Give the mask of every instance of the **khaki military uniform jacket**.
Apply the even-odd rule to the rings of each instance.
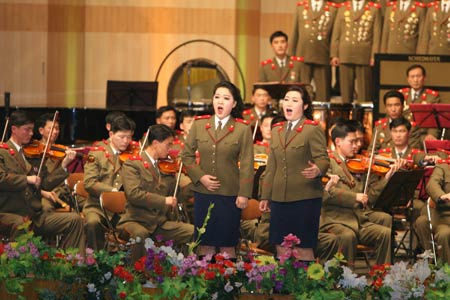
[[[122,178],[119,173],[121,168],[121,163],[118,158],[115,162],[113,149],[109,143],[106,147],[98,147],[92,148],[88,155],[88,159],[84,167],[84,184],[86,191],[90,194],[83,209],[96,208],[100,209],[99,198],[102,192],[108,192],[113,190],[113,188],[120,190],[122,186]]]
[[[305,62],[322,65],[329,65],[330,61],[330,43],[332,28],[339,5],[332,2],[324,2],[320,10],[318,11],[314,11],[310,1],[302,1],[297,3],[293,33],[290,38],[291,47],[290,52],[298,56],[303,57]]]
[[[384,118],[375,122],[375,126],[373,132],[377,131],[377,138],[375,141],[375,152],[383,148],[394,147],[389,126],[390,122],[389,118]],[[416,122],[411,122],[411,128],[409,136],[408,143],[409,147],[423,149],[423,143],[422,145],[423,140],[422,135],[423,128],[418,128]],[[368,148],[369,153],[372,149],[373,145],[373,139]]]
[[[366,2],[363,9],[355,12],[352,8],[352,2],[345,3],[339,8],[334,25],[331,42],[331,57],[338,57],[342,64],[370,65],[370,59],[374,59],[374,55],[379,52],[381,36],[381,20],[380,5],[372,2]]]
[[[381,47],[380,53],[399,54],[415,54],[417,49],[419,34],[425,22],[426,12],[426,5],[420,2],[410,2],[410,4],[406,11],[402,11],[400,5],[395,2],[390,2],[386,10],[386,16],[384,19]]]
[[[360,228],[374,224],[369,221],[368,215],[372,212],[368,209],[364,210],[356,200],[356,193],[363,193],[366,174],[358,174],[360,177],[350,173],[345,164],[339,157],[339,153],[335,152],[331,155],[329,173],[330,174],[338,175],[341,179],[336,186],[332,187],[329,192],[324,192],[321,220],[321,226],[325,226],[335,224],[341,224],[347,226],[357,234]],[[381,178],[376,175],[372,175],[369,182],[368,197],[369,197],[368,206],[372,208],[380,194],[388,181],[384,178]],[[344,181],[350,184],[343,184]]]
[[[270,146],[269,143],[261,141],[256,141],[254,145],[254,154],[269,154],[270,150]]]
[[[8,213],[31,217],[34,223],[39,227],[43,222],[45,217],[42,213],[42,207],[40,190],[35,191],[35,188],[27,183],[27,175],[36,175],[36,171],[30,163],[22,158],[12,142],[9,141],[0,148],[0,212],[4,213]],[[68,174],[61,166],[49,173],[44,163],[40,176],[42,180],[40,187],[45,190],[52,190],[64,181]]]
[[[431,103],[440,103],[441,101],[440,97],[438,92],[427,88],[423,88],[422,93],[421,91],[420,96],[415,103],[420,103],[424,104]],[[410,121],[413,121],[414,119],[409,106],[413,102],[411,90],[410,88],[403,88],[398,90],[404,95],[405,101],[403,115],[406,118]],[[430,134],[437,138],[439,133],[437,128],[419,128],[421,138],[420,142],[422,143],[424,138],[427,134]],[[423,149],[423,144],[419,147]],[[421,126],[417,123],[418,127]]]
[[[142,156],[138,156],[132,157],[123,164],[121,171],[123,181],[123,185],[127,200],[127,205],[125,214],[121,217],[120,224],[121,225],[127,222],[137,222],[142,224],[151,231],[155,230],[157,226],[167,221],[166,215],[167,209],[165,202],[167,188],[163,187],[158,170],[156,170],[147,154],[143,153]]]
[[[244,120],[248,121],[249,124],[254,127],[256,124],[257,119],[258,121],[258,126],[260,126],[260,118],[267,113],[267,112],[259,116],[254,107],[250,108],[252,109],[247,109],[243,111],[242,115],[243,115]]]
[[[441,163],[436,164],[435,168],[428,182],[427,187],[427,192],[433,201],[437,202],[440,197],[445,194],[450,193],[450,160],[444,160]],[[441,217],[445,217],[445,220],[447,220],[447,224],[450,224],[450,202],[446,202],[444,203],[439,203],[436,210],[438,211]]]
[[[440,1],[428,3],[428,8],[424,27],[419,38],[419,45],[417,50],[418,54],[448,55],[450,55],[450,9],[445,14],[442,10]]]
[[[259,82],[269,82],[290,83],[301,82],[300,71],[300,64],[303,60],[303,58],[294,56],[286,56],[286,64],[284,67],[280,67],[277,62],[276,58],[269,59],[261,62],[261,65],[259,69]]]
[[[196,118],[191,128],[182,153],[182,160],[194,185],[193,190],[205,194],[216,194],[228,196],[244,196],[250,198],[252,194],[254,173],[253,158],[253,144],[251,128],[245,121],[231,117],[226,124],[222,124],[222,130],[215,130],[215,117],[207,115]],[[205,175],[209,175],[216,176],[221,185],[220,188],[213,192],[207,190],[200,181],[201,177]],[[196,165],[196,150],[198,150],[200,157],[200,163]]]
[[[329,160],[327,152],[325,136],[321,128],[317,122],[311,121],[303,117],[292,130],[287,140],[285,139],[288,122],[282,122],[277,126],[272,129],[272,136],[269,156],[262,186],[261,199],[282,202],[287,202],[317,198],[321,198],[323,190],[321,179],[321,175],[313,179],[306,179],[300,174],[304,169],[310,167],[308,161],[314,162],[318,167],[323,175],[325,174],[329,165]]]
[[[409,146],[408,147],[404,153],[403,152],[401,158],[411,161],[414,166],[417,166],[419,163],[424,158],[426,154],[422,151],[416,148],[413,148]],[[388,157],[394,158],[395,159],[399,158],[396,152],[394,147],[390,147],[386,148],[383,148],[379,150],[379,154],[383,155],[384,154]],[[413,166],[410,163],[409,166]]]

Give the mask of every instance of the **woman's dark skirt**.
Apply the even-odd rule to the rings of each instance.
[[[211,215],[206,228],[206,232],[201,237],[200,245],[220,247],[235,247],[238,243],[240,233],[239,233],[241,214],[241,209],[237,208],[235,203],[237,196],[228,196],[204,194],[195,192],[194,195],[195,199],[194,204],[194,224],[196,229],[202,227],[210,203],[214,203],[214,207],[211,211]],[[195,231],[195,238],[197,238],[197,231]]]
[[[271,201],[270,206],[271,212],[271,216],[269,236],[269,243],[277,245],[281,245],[285,236],[291,233],[297,236],[300,240],[299,248],[315,248],[317,244],[322,198],[317,198],[313,199],[303,200],[292,202],[279,202]]]

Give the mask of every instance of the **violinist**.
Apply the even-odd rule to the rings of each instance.
[[[88,247],[97,250],[103,249],[105,241],[104,235],[107,229],[107,222],[104,217],[99,201],[100,194],[103,192],[118,191],[122,188],[122,179],[120,172],[122,165],[120,158],[121,151],[126,150],[132,139],[135,128],[135,122],[126,116],[121,116],[112,121],[109,133],[108,145],[91,148],[84,169],[84,185],[86,190],[89,194],[83,209],[86,223],[85,226],[87,242]]]
[[[373,131],[377,130],[378,133],[377,138],[373,144],[373,140],[370,146],[369,144],[368,150],[370,151],[375,143],[375,149],[377,151],[382,148],[393,147],[393,142],[391,137],[390,124],[393,120],[402,117],[404,110],[405,99],[403,94],[401,92],[394,90],[390,90],[384,94],[383,99],[387,117],[379,120],[375,122],[375,126]],[[415,122],[411,122],[411,128],[408,141],[408,145],[411,147],[420,149],[423,147],[421,139],[421,129],[416,126]]]
[[[63,183],[51,191],[47,191],[41,188],[42,199],[42,203],[44,211],[51,211],[62,206],[64,208],[71,203],[67,203],[64,201],[70,202],[71,196],[70,188],[64,183]],[[34,143],[40,143],[43,148],[49,139],[50,139],[50,146],[55,144],[60,132],[59,120],[57,120],[53,123],[53,114],[45,113],[39,117],[36,121],[35,127],[42,138]],[[46,160],[46,165],[49,172],[52,172],[62,164],[62,159],[53,157],[50,155]],[[64,163],[68,165],[75,159],[76,153],[75,151],[62,148],[57,150],[66,156],[67,158]],[[30,159],[31,163],[37,167],[39,166],[39,159]],[[53,125],[53,129],[51,137],[49,136],[52,126]],[[79,207],[82,208],[83,203],[79,203]]]
[[[110,111],[105,117],[105,127],[108,134],[110,133],[111,127],[112,122],[117,118],[125,116],[125,115],[123,112],[119,111]],[[94,142],[93,145],[94,146],[100,147],[101,146],[105,146],[110,142],[108,137],[108,139],[102,139],[104,140]]]
[[[269,154],[270,146],[271,134],[272,126],[271,128],[272,121],[274,116],[271,114],[266,114],[261,117],[259,126],[261,133],[262,137],[262,141],[256,141],[254,144],[254,154]]]
[[[261,86],[255,86],[252,91],[252,95],[251,100],[254,107],[247,109],[243,111],[243,118],[249,122],[252,127],[259,126],[262,121],[262,117],[267,114],[269,114],[269,110],[268,107],[270,103],[271,99],[270,95],[269,95],[268,91]],[[255,124],[258,120],[258,125]]]
[[[177,133],[178,139],[184,143],[187,138],[188,135],[191,127],[192,127],[196,114],[196,112],[192,110],[185,110],[181,112],[180,117],[180,122],[179,127],[180,125],[181,132]]]
[[[140,236],[142,242],[133,245],[132,252],[132,260],[133,262],[145,255],[144,239],[148,237],[161,235],[166,240],[172,240],[178,245],[182,245],[191,241],[194,232],[194,228],[191,224],[169,221],[166,216],[167,211],[175,209],[177,205],[177,198],[169,195],[168,190],[161,178],[157,165],[158,160],[166,158],[173,144],[175,133],[172,129],[164,125],[158,124],[150,127],[148,139],[148,145],[141,155],[132,157],[124,163],[121,172],[123,179],[123,185],[127,200],[127,208],[125,214],[121,217],[118,227],[123,228],[135,239]]]
[[[391,228],[370,221],[369,216],[371,212],[370,207],[374,203],[391,176],[400,168],[399,163],[394,163],[383,179],[376,175],[370,175],[368,193],[364,195],[364,184],[367,174],[355,174],[350,172],[346,165],[346,160],[354,157],[357,149],[356,128],[346,122],[336,124],[332,131],[332,139],[336,149],[330,156],[330,166],[328,173],[333,174],[346,179],[347,185],[341,181],[324,193],[321,221],[321,232],[330,232],[338,235],[343,253],[350,263],[354,262],[357,243],[376,247],[376,264],[391,263]]]
[[[84,251],[84,239],[83,222],[79,215],[71,212],[63,213],[56,213],[43,210],[40,189],[51,191],[64,181],[68,174],[63,167],[67,165],[64,161],[50,172],[44,164],[39,176],[36,175],[35,170],[23,153],[23,146],[29,143],[33,134],[34,121],[23,111],[17,110],[10,115],[11,137],[8,142],[1,145],[0,150],[0,222],[13,225],[13,236],[18,233],[17,226],[23,224],[25,219],[31,219],[35,234],[48,237],[62,234],[63,238],[62,243],[62,248],[78,248]]]

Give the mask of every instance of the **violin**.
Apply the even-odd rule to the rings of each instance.
[[[367,172],[369,168],[369,158],[362,155],[357,154],[354,158],[350,159],[346,162],[347,169],[352,173],[361,174]],[[375,158],[372,165],[372,171],[379,176],[385,176],[390,169],[390,165],[388,161]]]
[[[66,155],[66,150],[83,151],[85,147],[75,148],[70,148],[64,145],[57,144],[53,144],[48,148],[46,155],[50,157],[59,160],[63,160]],[[42,156],[45,149],[45,144],[44,144],[37,140],[34,140],[33,142],[23,147],[23,151],[25,156],[29,158],[39,158]],[[77,152],[77,156],[83,156],[83,154]]]
[[[139,155],[140,153],[140,146],[138,141],[131,141],[128,146],[126,150],[122,151],[119,156],[119,159],[122,163],[128,160],[130,157]]]

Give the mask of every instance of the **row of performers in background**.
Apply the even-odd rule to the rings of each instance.
[[[380,193],[394,173],[434,163],[435,169],[429,181],[427,188],[433,204],[431,219],[440,258],[450,263],[450,225],[449,220],[450,184],[446,184],[450,177],[449,160],[444,152],[429,156],[410,145],[412,130],[411,123],[401,115],[404,99],[402,94],[395,91],[387,92],[385,99],[389,117],[376,126],[385,126],[383,141],[376,139],[374,144],[390,163],[384,170],[376,173],[365,174],[366,164],[362,162],[362,170],[348,164],[361,149],[364,134],[362,125],[354,121],[339,120],[330,131],[335,150],[327,150],[325,134],[317,122],[312,121],[312,104],[308,94],[303,87],[290,87],[282,101],[284,120],[279,122],[278,118],[269,114],[263,115],[259,121],[263,140],[254,145],[251,128],[245,120],[240,119],[243,103],[239,89],[229,82],[222,82],[216,85],[212,98],[215,114],[195,117],[191,116],[182,120],[184,132],[178,136],[174,130],[176,115],[173,109],[166,107],[159,110],[156,125],[152,125],[141,142],[140,151],[121,158],[132,143],[136,123],[124,114],[116,113],[108,125],[109,138],[91,147],[84,166],[84,186],[89,194],[83,206],[83,217],[74,212],[54,212],[54,203],[58,197],[64,198],[64,179],[68,176],[67,167],[75,158],[75,151],[67,149],[62,159],[47,158],[38,175],[33,160],[22,155],[33,134],[34,123],[23,110],[12,112],[10,119],[11,138],[0,146],[0,223],[10,228],[11,239],[19,233],[19,225],[30,219],[37,234],[48,236],[63,234],[62,247],[71,247],[101,249],[105,244],[106,220],[100,207],[99,197],[102,192],[124,190],[127,200],[126,212],[120,216],[118,223],[124,238],[133,238],[138,242],[132,246],[133,261],[145,255],[143,239],[159,235],[181,246],[195,237],[194,228],[202,226],[210,204],[215,203],[205,233],[201,238],[198,255],[226,252],[232,258],[236,257],[236,248],[240,236],[256,241],[258,247],[283,254],[283,248],[279,246],[287,234],[295,234],[301,241],[298,250],[298,260],[328,259],[337,251],[342,251],[350,262],[354,261],[357,244],[375,246],[377,264],[391,262],[392,217],[388,213],[372,210]],[[254,157],[256,153],[268,154],[266,169],[259,181],[259,209],[264,212],[261,220],[241,222],[241,211],[247,207],[254,183]],[[165,173],[157,166],[173,152],[178,147],[178,156],[183,164],[179,195],[173,190],[176,183],[175,176]],[[423,249],[431,249],[428,217],[421,213],[424,204],[416,200],[413,207],[420,212],[414,226]],[[42,117],[36,125],[43,142],[56,140],[57,132],[48,128],[59,128],[51,119]],[[397,116],[389,113],[389,107],[396,107]],[[377,145],[389,139],[390,145]],[[323,183],[323,177],[329,178],[327,184]],[[186,209],[180,209],[182,203],[186,204]]]

